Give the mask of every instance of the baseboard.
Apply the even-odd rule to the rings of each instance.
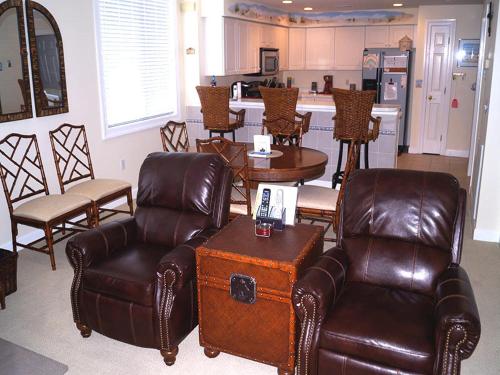
[[[34,241],[39,238],[44,236],[44,231],[37,229],[32,229],[31,231],[21,236],[18,236],[18,242],[23,243],[29,243]],[[115,208],[122,205],[127,203],[126,197],[123,197],[108,204],[105,206],[111,208]],[[0,244],[0,248],[12,251],[13,249],[12,245],[12,241],[5,242],[7,243]],[[134,188],[132,191],[133,198],[136,199],[138,189]],[[19,251],[23,250],[21,247]]]
[[[460,150],[446,149],[445,154],[447,156],[453,157],[457,157],[468,158],[469,156],[469,151],[467,150]]]
[[[473,238],[474,240],[481,241],[497,243],[500,243],[500,233],[499,231],[483,229],[475,229],[474,231]]]

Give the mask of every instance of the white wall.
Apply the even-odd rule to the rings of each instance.
[[[474,239],[495,242],[500,242],[500,149],[499,145],[500,137],[500,95],[500,18],[496,11],[494,15],[492,30],[492,36],[486,38],[486,56],[487,64],[484,74],[484,80],[481,98],[481,116],[478,126],[478,134],[475,149],[476,153],[472,185],[472,197],[478,196],[478,207],[474,233]],[[497,0],[493,2],[493,9],[499,9],[500,2]],[[482,169],[480,168],[481,152],[482,147],[484,151]],[[489,105],[489,112],[482,111],[483,105]],[[479,179],[479,189],[477,184]]]
[[[57,21],[63,37],[69,107],[69,113],[58,115],[0,124],[0,139],[11,133],[37,134],[40,145],[40,149],[51,193],[59,193],[52,152],[49,144],[48,131],[64,123],[85,124],[96,177],[116,178],[126,180],[136,187],[139,169],[146,155],[152,152],[161,150],[161,143],[158,129],[152,129],[104,141],[101,136],[101,124],[96,51],[94,35],[94,24],[93,1],[39,0],[42,5],[49,9]],[[10,241],[10,223],[5,198],[0,198],[0,245]],[[122,171],[119,164],[121,159],[125,160],[126,169]],[[26,233],[25,229],[21,234]]]
[[[413,77],[413,94],[410,126],[411,130],[410,145],[410,153],[421,153],[421,142],[420,135],[422,116],[422,100],[425,94],[422,88],[415,88],[415,80],[424,80],[424,63],[426,28],[426,20],[449,19],[456,19],[455,52],[458,48],[459,39],[480,39],[482,4],[475,5],[461,5],[423,6],[419,7],[416,40],[414,45],[416,49],[415,64],[415,73]],[[449,122],[446,148],[449,155],[467,157],[470,144],[470,138],[473,116],[473,109],[475,92],[471,90],[471,86],[476,80],[477,68],[458,68],[454,58],[453,72],[466,72],[465,80],[452,81],[451,88],[451,98],[457,98],[459,102],[459,108],[450,110]]]

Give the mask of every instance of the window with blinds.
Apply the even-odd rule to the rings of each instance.
[[[103,115],[107,134],[115,130],[138,126],[143,127],[147,123],[155,122],[176,115],[178,111],[177,91],[177,60],[175,43],[177,39],[175,0],[96,0],[97,34],[101,80],[101,92],[103,104]]]

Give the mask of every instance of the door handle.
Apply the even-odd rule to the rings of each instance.
[[[429,95],[428,98],[429,101],[433,99],[432,95]]]

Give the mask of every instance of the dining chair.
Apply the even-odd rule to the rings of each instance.
[[[203,124],[205,129],[209,131],[209,137],[212,138],[213,133],[219,134],[222,138],[225,133],[232,133],[233,143],[235,140],[235,130],[244,126],[245,114],[245,108],[238,111],[231,110],[229,106],[230,92],[230,88],[228,87],[197,86],[196,89],[198,93],[201,105],[201,110],[203,117]],[[236,116],[232,119],[230,115]]]
[[[335,234],[337,233],[339,213],[339,208],[344,196],[345,186],[348,177],[351,172],[356,169],[356,163],[358,159],[360,150],[360,141],[354,141],[349,149],[348,158],[344,174],[340,188],[340,190],[324,187],[312,185],[303,185],[298,187],[297,210],[297,217],[299,222],[304,219],[309,219],[313,223],[317,221],[326,223],[327,225],[324,230],[325,234],[324,241],[336,241],[336,238],[325,237],[327,232],[331,227]]]
[[[265,109],[262,130],[262,135],[266,129],[267,133],[272,135],[275,144],[302,145],[302,135],[308,132],[312,113],[308,112],[303,115],[296,111],[299,89],[297,88],[275,88],[259,87],[264,103]]]
[[[60,189],[62,194],[66,193],[86,197],[92,201],[93,213],[93,218],[95,226],[99,225],[100,221],[119,213],[125,213],[133,215],[133,201],[132,197],[131,184],[127,182],[115,179],[95,178],[88,144],[84,125],[78,125],[64,124],[49,133]],[[105,208],[104,205],[124,197],[126,198],[129,209],[127,210]],[[104,212],[110,213],[104,216],[99,215]]]
[[[342,166],[343,148],[344,144],[350,145],[352,140],[360,140],[364,146],[364,161],[365,169],[369,169],[369,149],[368,145],[370,141],[374,141],[378,138],[381,121],[381,117],[374,118],[372,115],[373,106],[376,95],[376,91],[364,91],[339,89],[335,88],[333,91],[333,99],[335,103],[336,113],[333,118],[334,124],[334,131],[333,136],[335,140],[339,141],[339,151],[336,171],[332,177],[332,188],[335,188],[345,172],[341,171]],[[356,164],[359,169],[360,164],[359,159]],[[374,124],[370,128],[370,123]]]
[[[231,167],[233,174],[232,189],[230,209],[230,220],[239,215],[252,215],[252,204],[255,200],[256,190],[250,189],[247,148],[245,143],[233,142],[222,137],[216,137],[204,140],[196,139],[197,152],[210,153],[215,153],[221,156],[228,166]]]
[[[52,270],[56,270],[56,266],[53,245],[76,233],[92,227],[92,203],[90,199],[82,196],[69,194],[61,195],[51,195],[49,191],[36,137],[35,135],[23,135],[14,133],[9,135],[0,141],[0,176],[6,199],[11,223],[13,252],[17,253],[17,246],[44,253],[50,256]],[[44,236],[26,244],[17,241],[18,231],[18,225],[24,225],[43,230]],[[75,218],[82,215],[86,216],[87,226]],[[45,245],[35,246],[44,239]]]
[[[189,142],[186,124],[185,122],[168,121],[166,125],[160,128],[160,134],[164,152],[188,152],[189,148]]]

